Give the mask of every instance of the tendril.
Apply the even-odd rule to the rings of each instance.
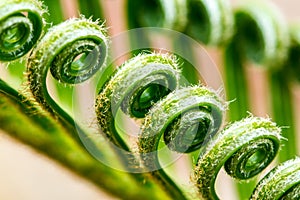
[[[152,0],[144,1],[128,0],[127,4],[128,10],[129,26],[133,28],[142,27],[160,27],[169,28],[177,30],[182,30],[185,26],[187,20],[186,15],[187,9],[185,0]]]
[[[53,114],[64,115],[62,110],[54,101],[50,96],[47,89],[46,79],[49,68],[53,77],[60,82],[66,84],[73,84],[80,83],[87,80],[99,70],[103,66],[106,61],[108,45],[108,41],[105,28],[92,21],[82,18],[78,19],[71,19],[49,29],[49,30],[33,50],[28,60],[27,66],[29,85],[33,95],[38,102],[48,111]]]
[[[143,118],[145,115],[154,104],[169,93],[177,88],[179,80],[179,69],[175,58],[168,55],[158,54],[153,53],[151,54],[141,54],[131,59],[122,65],[106,84],[99,94],[96,101],[96,111],[99,124],[105,135],[114,142],[114,144],[126,150],[128,150],[127,146],[121,138],[115,127],[115,119],[114,119],[119,108],[126,114],[134,118]]]
[[[298,156],[297,158],[286,161],[282,163],[269,172],[259,183],[251,196],[251,200],[267,200],[280,199],[284,200],[293,199],[300,199],[300,159]]]
[[[246,58],[258,63],[261,63],[267,66],[272,67],[280,66],[280,64],[284,62],[287,57],[287,53],[289,45],[288,29],[286,24],[285,24],[281,15],[276,7],[271,4],[259,1],[250,1],[240,5],[235,11],[235,18],[236,34],[234,38],[237,43],[239,48],[241,52],[245,54]]]
[[[23,56],[30,51],[40,37],[45,24],[43,17],[45,13],[45,9],[41,2],[34,0],[26,0],[22,1],[16,0],[8,0],[0,2],[0,61],[10,61],[14,60]]]
[[[224,103],[217,95],[216,93],[202,86],[195,86],[193,87],[188,87],[177,90],[171,93],[152,108],[146,118],[145,118],[143,127],[139,137],[139,148],[142,160],[146,168],[150,171],[152,171],[152,175],[162,183],[162,186],[172,191],[179,191],[176,187],[169,179],[163,170],[158,159],[159,145],[160,138],[163,136],[165,142],[169,149],[181,153],[188,153],[199,149],[200,147],[206,139],[212,137],[219,129],[221,125],[223,117],[223,113],[226,107]]]
[[[219,45],[224,43],[228,41],[231,37],[233,33],[233,16],[231,8],[229,2],[226,0],[213,0],[215,1],[207,0],[191,0],[187,2],[188,6],[188,16],[187,14],[188,22],[186,28],[186,33],[192,37],[197,39],[201,41],[206,44],[213,45]]]
[[[267,1],[246,1],[237,6],[234,13],[235,21],[235,34],[231,42],[225,49],[225,71],[227,94],[228,99],[236,99],[236,101],[230,105],[230,120],[238,120],[245,116],[245,113],[251,109],[250,106],[251,103],[248,90],[251,83],[247,80],[246,75],[247,63],[255,63],[264,68],[265,75],[270,83],[270,91],[272,102],[272,107],[273,119],[281,126],[287,126],[291,127],[282,131],[284,137],[287,138],[289,145],[284,145],[279,155],[280,162],[284,161],[291,158],[290,156],[295,154],[296,150],[296,145],[294,139],[295,132],[293,118],[293,110],[291,102],[291,95],[289,91],[289,76],[286,76],[286,60],[288,56],[288,50],[290,43],[290,39],[287,24],[284,22],[283,17],[276,6]],[[243,200],[249,189],[244,188],[245,192],[239,192]]]
[[[269,165],[276,155],[279,149],[281,136],[280,137],[281,129],[277,127],[275,123],[267,119],[255,117],[249,117],[228,126],[209,140],[201,149],[198,161],[194,171],[194,179],[200,195],[204,199],[219,199],[215,191],[215,185],[216,178],[222,166],[224,166],[225,170],[229,175],[238,180],[246,180],[253,177],[259,173]]]

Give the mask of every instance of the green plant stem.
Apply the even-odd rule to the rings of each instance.
[[[49,28],[54,25],[56,25],[64,21],[65,20],[64,9],[61,4],[61,0],[43,0],[48,9],[48,15],[46,15],[46,20],[48,23],[48,27],[46,28]],[[64,110],[68,111],[72,110],[72,106],[73,102],[72,101],[73,89],[72,87],[68,87],[65,85],[58,82],[53,82],[54,87],[52,87],[52,93],[56,96],[58,101],[60,102],[60,106],[64,108]]]
[[[182,85],[187,84],[192,84],[194,85],[199,83],[199,80],[200,76],[196,66],[192,65],[196,63],[195,55],[194,54],[193,47],[190,43],[188,38],[184,35],[184,36],[179,35],[179,38],[174,38],[174,43],[173,48],[179,60],[179,63],[181,63],[182,73],[184,80],[181,81]]]
[[[229,105],[229,110],[228,114],[229,120],[234,121],[239,120],[247,115],[247,113],[249,110],[249,105],[248,88],[245,77],[245,72],[244,65],[242,57],[239,52],[239,47],[238,49],[237,45],[234,41],[228,45],[225,49],[224,56],[224,61],[226,69],[225,68],[225,73],[226,81],[225,79],[226,96],[229,101],[235,100]]]
[[[90,1],[82,0],[77,0],[80,12],[82,14],[88,18],[92,17],[93,21],[94,20],[102,19],[103,17],[102,8],[101,4],[99,0],[88,0]]]
[[[12,88],[8,85],[7,84],[7,83],[0,79],[0,92],[1,92],[15,99],[20,101],[21,102],[26,98],[22,98],[18,92],[14,89]]]
[[[276,126],[277,125],[268,119],[253,117],[249,117],[227,126],[225,129],[218,133],[201,148],[200,154],[197,165],[194,172],[194,179],[198,188],[200,196],[204,199],[214,200],[219,199],[215,191],[215,182],[218,174],[222,166],[224,166],[225,170],[229,175],[238,180],[246,180],[255,176],[268,166],[275,157],[280,146],[281,133],[281,129]]]
[[[249,101],[248,84],[245,73],[246,63],[252,62],[257,63],[269,69],[270,77],[275,77],[271,74],[282,67],[287,56],[289,41],[287,26],[283,21],[279,12],[272,4],[264,1],[247,1],[240,4],[236,9],[234,13],[235,19],[235,28],[236,32],[230,44],[226,47],[224,55],[226,87],[227,97],[231,100],[236,100],[230,104],[229,120],[238,120],[244,117],[247,111],[250,111]],[[289,96],[277,96],[280,89],[273,89],[278,86],[284,83],[273,81],[282,81],[279,79],[272,79],[271,82],[272,91],[272,102],[274,110],[274,120],[281,124],[281,122],[286,122],[283,115],[279,115],[278,111],[279,107],[283,107],[288,108],[287,104],[283,105],[285,103],[290,103]],[[251,193],[247,192],[254,186],[254,182],[250,182],[250,184],[240,185],[238,187],[239,189],[240,199],[247,199]],[[279,153],[280,161],[286,157],[285,153]],[[290,130],[288,138],[294,138],[295,134]],[[291,110],[289,109],[284,111],[287,116],[291,115]],[[281,98],[282,102],[277,101]],[[291,148],[295,147],[292,143]],[[295,152],[294,150],[289,153]]]
[[[54,25],[61,23],[64,20],[63,7],[62,8],[60,0],[43,0],[44,4],[47,6],[48,10],[48,15],[46,17],[46,21],[50,24],[47,26]]]
[[[63,166],[69,169],[74,173],[90,181],[100,188],[104,190],[112,195],[127,199],[136,199],[140,198],[147,199],[152,199],[153,197],[157,199],[165,199],[167,197],[163,191],[153,185],[150,187],[142,187],[133,180],[131,178],[128,174],[114,170],[102,164],[96,160],[76,143],[73,138],[69,137],[67,132],[54,120],[46,115],[36,113],[32,113],[32,107],[29,107],[22,102],[17,101],[0,92],[0,119],[1,129],[11,136],[26,144],[31,146],[39,152],[53,159]]]
[[[163,154],[167,154],[169,150],[167,149],[181,153],[189,153],[197,150],[205,141],[210,139],[219,129],[222,123],[223,113],[225,108],[223,103],[215,93],[204,87],[195,86],[180,89],[171,93],[165,98],[154,106],[144,120],[144,124],[139,137],[139,148],[142,160],[147,168],[162,187],[168,192],[172,194],[173,199],[188,199],[187,191],[182,190],[179,186],[175,184],[175,179],[172,180],[165,172],[160,164],[158,153]],[[159,149],[159,144],[162,136],[166,145],[164,148]]]
[[[251,196],[251,200],[262,200],[285,199],[300,199],[300,158],[296,157],[295,159],[291,159],[282,163],[278,166],[271,170],[259,183]]]
[[[269,75],[271,91],[272,96],[273,118],[280,126],[285,127],[282,134],[285,139],[283,142],[283,146],[280,152],[279,157],[279,162],[283,162],[292,158],[297,154],[297,151],[295,123],[293,109],[290,85],[290,81],[286,74],[286,71],[280,70],[279,71],[271,72]]]

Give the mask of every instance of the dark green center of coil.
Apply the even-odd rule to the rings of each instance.
[[[122,78],[124,84],[121,85],[118,89],[119,92],[115,91],[114,93],[118,95],[115,99],[120,95],[124,97],[121,103],[121,108],[124,113],[128,114],[133,117],[138,118],[143,118],[147,114],[154,104],[160,100],[167,95],[177,87],[178,81],[177,71],[169,64],[151,63],[147,63],[147,64],[137,69],[132,69],[131,73]],[[117,103],[113,103],[113,105],[117,105]]]
[[[151,83],[140,90],[135,98],[134,98],[131,112],[135,117],[140,118],[144,117],[145,115],[153,105],[155,103],[163,97],[167,95],[167,94],[171,92],[172,91],[163,85],[157,84],[155,83]]]
[[[10,27],[9,27],[2,32],[1,37],[2,46],[5,47],[2,49],[12,50],[16,49],[23,45],[26,41],[29,35],[29,32],[25,30],[29,29],[28,25],[26,24],[21,23],[19,24],[15,24]]]
[[[209,18],[208,13],[205,6],[201,1],[190,1],[188,4],[188,20],[187,31],[189,35],[196,39],[201,41],[206,44],[209,42],[210,37],[210,33],[212,29],[212,27],[210,27],[210,22]]]
[[[202,110],[198,109],[194,109],[183,114],[175,119],[167,128],[164,135],[164,140],[165,142],[171,150],[176,151],[182,153],[189,153],[199,149],[208,133],[212,132],[211,131],[213,120],[211,114],[207,111],[203,109]]]
[[[51,66],[50,71],[54,78],[63,82],[71,84],[80,83],[87,80],[94,74],[95,74],[102,65],[105,59],[101,58],[106,54],[105,49],[100,45],[92,40],[86,39],[77,40],[72,43],[68,45],[60,51],[54,59]]]
[[[268,166],[272,161],[276,155],[279,147],[276,143],[270,139],[259,139],[261,140],[254,141],[241,147],[236,153],[227,160],[224,167],[227,173],[233,177],[241,180],[248,179],[255,176]]]
[[[284,193],[284,195],[283,195],[278,199],[281,200],[293,200],[300,199],[300,183],[297,184]]]
[[[247,13],[239,12],[235,14],[235,17],[237,30],[236,37],[236,42],[238,45],[237,49],[238,48],[244,52],[248,58],[258,63],[259,63],[263,60],[264,54],[265,45],[264,44],[264,40],[261,31],[260,32],[261,29],[255,20],[250,17]]]
[[[14,60],[21,57],[27,53],[31,49],[38,39],[40,37],[43,25],[41,17],[34,14],[28,13],[26,15],[22,13],[17,13],[19,14],[14,14],[4,19],[0,23],[0,60],[5,61],[9,61]]]

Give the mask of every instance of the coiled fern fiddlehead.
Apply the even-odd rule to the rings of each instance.
[[[77,124],[73,118],[63,109],[59,106],[49,93],[46,81],[49,69],[53,77],[61,83],[71,85],[83,82],[90,78],[105,64],[108,53],[108,39],[106,35],[106,29],[101,25],[96,22],[83,18],[74,18],[52,27],[39,42],[32,51],[27,62],[27,76],[29,83],[29,88],[34,99],[38,102],[41,107],[62,123],[72,137],[81,145],[85,144],[96,150],[97,148],[95,144]]]
[[[188,112],[185,110],[178,113],[183,114],[180,120],[177,116],[173,125],[167,127],[167,132],[170,132],[170,135],[164,137],[165,142],[167,143],[170,149],[180,152],[190,152],[200,147],[203,141],[209,141],[210,137],[214,138],[215,133],[218,128],[211,128],[213,127],[218,127],[222,123],[218,120],[211,124],[212,118],[208,113],[211,112],[220,118],[220,113],[224,110],[219,108],[215,110],[210,108],[209,106],[212,102],[209,101],[204,103],[205,106],[202,108],[197,107],[196,109],[192,109],[192,111]],[[130,109],[128,110],[133,110],[137,117],[143,117],[146,112],[148,112],[149,108],[153,106],[156,101],[152,101],[148,99],[149,95],[153,94],[156,99],[161,99],[156,97],[155,94],[150,91],[158,88],[162,85],[160,81],[157,82],[159,83],[151,84],[151,87],[145,88],[151,93],[138,92],[138,95],[132,95],[138,98],[138,103],[144,102],[142,106],[137,106],[138,109]],[[69,59],[67,57],[67,63],[72,63],[75,57],[83,52],[84,55],[82,60],[76,63],[72,66],[74,67],[69,74],[74,74],[78,75],[78,74],[82,68],[87,69],[81,64],[87,54],[86,52],[90,52],[93,46],[91,43],[86,42],[86,44],[90,44],[91,48],[83,49],[75,54]],[[55,72],[60,72],[65,70],[58,69],[60,70],[54,70],[53,67],[50,71],[53,73],[55,78],[58,79],[62,78],[65,81],[72,84],[77,82],[81,82],[86,80],[91,75],[97,70],[95,69],[88,72],[88,76],[84,76],[80,78],[74,78],[67,76],[60,76]],[[53,104],[49,106],[45,104],[50,102],[47,100],[44,101],[45,98],[42,96],[50,97],[44,94],[36,99],[49,111],[53,114],[65,115],[61,113],[60,114],[60,110],[57,105]],[[39,76],[31,75],[38,71],[38,69],[33,69],[33,70],[29,68],[29,80],[38,82],[41,81],[45,85],[46,85],[44,80],[46,76],[47,68],[43,70],[45,70],[43,76],[42,74],[42,79],[39,79]],[[208,94],[209,95],[210,91],[205,88],[200,87],[206,92],[198,92],[195,98],[192,97],[191,99],[187,98],[187,102],[189,103],[199,97],[200,99],[204,96]],[[250,155],[250,163],[246,162],[251,169],[253,163],[251,161],[260,160],[261,150],[258,154],[254,153]],[[152,169],[151,165],[153,164],[157,167],[161,167],[158,161],[153,163],[146,161],[147,159],[151,160],[151,156],[149,157],[142,154],[142,158],[145,158],[146,167]],[[200,120],[200,124],[210,128],[205,128],[200,130],[196,132],[195,139],[193,134],[196,127],[199,122],[199,118],[204,117],[203,121]],[[113,102],[111,105],[121,106],[126,113],[129,107],[126,103],[121,103],[121,104]],[[164,172],[162,171],[158,173],[158,174],[164,183],[162,184],[170,183],[172,184],[168,178],[162,179]],[[201,134],[208,129],[210,131],[209,138],[205,140],[206,137]],[[183,124],[186,122],[190,122],[195,123],[196,126],[187,127],[190,125],[184,125],[181,127],[181,123]],[[170,107],[166,105],[166,108],[171,109],[175,108],[174,112],[177,111],[174,105],[179,102],[173,102]],[[176,127],[181,128],[181,131],[186,132],[184,133],[180,133],[177,135],[174,131]],[[192,88],[185,88],[174,92],[177,96],[179,92],[186,91]],[[163,96],[170,92],[167,88],[167,90],[163,90],[162,95],[158,96]],[[148,127],[147,123],[149,118],[146,118],[144,129],[145,131]],[[60,65],[60,59],[54,59],[54,63]],[[37,64],[37,61],[33,61],[35,57],[33,56],[32,60],[29,63]],[[143,141],[147,141],[144,143],[148,143],[143,147],[152,144],[147,142],[149,138],[145,140],[141,139]],[[33,87],[31,83],[31,90],[33,91],[39,87]],[[157,161],[156,151],[155,154],[152,158]],[[298,191],[297,187],[292,189],[293,192]],[[129,100],[125,102],[137,102],[137,101],[133,100]],[[222,104],[217,99],[214,103],[218,104],[218,103]],[[157,142],[159,135],[153,139]],[[267,163],[271,160],[272,156],[271,155],[271,159],[267,159]],[[153,145],[154,150],[158,146]],[[145,149],[141,148],[141,152],[145,151]],[[207,98],[213,101],[214,98]],[[196,114],[199,110],[201,114]],[[197,87],[194,87],[193,89],[197,90]],[[141,107],[143,107],[142,112],[140,110]],[[259,125],[261,129],[264,127]],[[118,139],[114,139],[118,143]],[[42,69],[42,66],[37,67]],[[191,117],[194,120],[190,121]],[[274,145],[276,151],[276,145]],[[99,51],[97,48],[96,52]],[[122,146],[121,143],[118,145]],[[177,99],[174,97],[175,101]],[[254,174],[257,172],[255,170]],[[31,55],[34,55],[35,52]],[[107,92],[108,94],[111,92]],[[171,97],[173,93],[170,95]],[[184,130],[188,130],[187,132]],[[80,47],[77,48],[80,49]],[[143,101],[146,100],[146,104],[145,101]],[[184,137],[187,136],[187,138]],[[192,146],[189,145],[192,144]],[[63,57],[65,56],[60,56]],[[41,91],[43,90],[38,90]],[[262,150],[265,151],[267,150]]]
[[[153,107],[145,119],[143,127],[139,136],[139,151],[141,155],[141,158],[145,166],[164,188],[171,190],[176,187],[170,178],[163,170],[164,166],[161,166],[158,157],[158,152],[164,152],[164,150],[158,148],[161,136],[170,150],[180,153],[187,153],[195,151],[200,148],[203,142],[213,136],[219,129],[222,123],[223,113],[226,107],[225,105],[216,93],[204,87],[197,86],[179,89],[173,92]]]
[[[43,33],[45,22],[44,18],[46,10],[44,6],[40,1],[32,0],[26,0],[22,1],[14,0],[9,0],[5,1],[1,1],[0,4],[0,61],[5,62],[13,61],[18,59],[22,57],[28,53],[36,43]],[[18,101],[30,104],[22,94],[21,94],[4,81],[0,79],[0,92],[4,93],[8,95]]]
[[[73,119],[60,108],[53,100],[49,99],[50,95],[47,94],[46,77],[47,72],[54,59],[54,65],[61,65],[59,58],[66,58],[65,61],[70,64],[77,55],[82,55],[74,64],[69,71],[60,68],[59,70],[51,69],[52,73],[63,72],[73,76],[60,76],[55,73],[55,78],[62,77],[63,80],[70,84],[83,81],[89,78],[84,72],[92,76],[104,62],[107,55],[107,39],[104,28],[98,25],[98,23],[83,19],[72,19],[58,26],[51,28],[49,33],[44,37],[32,52],[28,66],[30,85],[33,93],[43,92],[37,99],[45,109],[55,116],[54,120],[45,113],[41,113],[36,104],[34,99],[28,99],[9,86],[0,79],[1,105],[1,111],[5,111],[1,115],[1,129],[7,130],[11,135],[41,151],[45,154],[58,161],[75,172],[95,183],[109,192],[115,194],[123,194],[127,193],[128,197],[136,198],[144,195],[143,192],[139,195],[136,193],[137,189],[129,189],[129,193],[125,192],[119,193],[119,186],[127,185],[138,186],[130,177],[112,170],[101,164],[87,153],[81,144],[76,143],[76,138],[67,136],[66,133],[71,135],[77,137],[76,133],[83,130],[75,129]],[[122,179],[127,183],[119,185],[110,180],[119,180]],[[6,1],[7,8],[17,1]],[[12,124],[19,122],[20,127],[12,129]],[[62,120],[64,127],[60,126],[55,119]],[[64,53],[56,59],[54,53]],[[12,100],[2,95],[3,91],[5,95],[13,96]],[[75,47],[73,54],[68,56],[68,52],[72,53],[71,47]],[[16,99],[21,106],[13,105]],[[31,123],[28,129],[24,129],[27,123]],[[83,75],[77,79],[75,75]],[[18,1],[23,3],[33,1]],[[28,16],[27,10],[23,14]],[[42,5],[39,1],[36,5]],[[25,6],[21,9],[27,9]]]
[[[21,57],[30,51],[40,37],[45,23],[43,19],[43,16],[45,12],[45,8],[43,6],[39,1],[31,0],[17,1],[19,0],[8,0],[6,1],[1,1],[0,4],[0,58],[1,61],[11,61]]]
[[[190,36],[208,45],[219,45],[227,43],[231,37],[233,33],[233,19],[232,10],[228,1],[224,0],[212,0],[214,1],[206,0],[187,0],[188,14],[187,16],[188,20],[185,32]]]
[[[85,81],[95,74],[103,65],[106,61],[108,48],[108,40],[105,28],[97,23],[83,18],[78,19],[71,19],[49,29],[49,30],[33,50],[28,59],[27,67],[29,84],[30,89],[35,99],[49,112],[53,114],[57,114],[66,118],[70,118],[65,113],[55,102],[51,97],[48,92],[46,81],[48,70],[50,70],[53,77],[60,82],[64,84],[75,84]]]
[[[102,130],[111,141],[116,145],[128,151],[129,149],[117,132],[115,126],[115,118],[118,110],[121,108],[124,113],[134,118],[143,118],[150,108],[159,100],[178,87],[179,77],[179,67],[174,57],[166,55],[156,54],[141,54],[124,63],[109,80],[99,93],[96,104],[96,109],[98,120]]]
[[[252,195],[250,200],[269,200],[276,199],[291,200],[300,198],[300,157],[295,158],[282,163],[273,169],[259,182]]]
[[[231,111],[229,116],[231,120],[238,120],[242,118],[249,109],[249,97],[247,91],[248,87],[245,76],[245,66],[248,61],[258,63],[264,66],[269,70],[280,67],[286,57],[289,40],[287,33],[287,26],[283,21],[279,12],[268,3],[259,1],[246,1],[238,5],[234,12],[235,20],[235,34],[230,43],[225,50],[225,66],[227,89],[228,87],[227,94],[229,99],[233,99],[237,98],[236,102],[232,103],[230,107]]]
[[[98,122],[102,131],[112,144],[112,147],[116,152],[125,166],[125,169],[132,173],[142,173],[145,172],[134,149],[116,128],[120,122],[117,118],[117,113],[121,111],[131,118],[136,119],[143,119],[151,107],[158,101],[163,98],[178,87],[179,81],[179,65],[175,57],[171,55],[158,53],[142,53],[130,59],[120,66],[100,90],[96,100],[96,111]],[[177,198],[183,196],[178,192],[177,188],[172,188],[175,190],[168,190],[167,193],[172,196],[174,191],[175,191]],[[141,176],[137,174],[134,176],[139,180],[145,179],[145,176]]]
[[[289,145],[285,145],[279,156],[280,161],[284,161],[291,158],[287,155],[295,155],[295,150],[294,135],[293,112],[291,106],[291,102],[287,79],[286,78],[285,67],[290,42],[288,28],[287,24],[285,23],[281,14],[273,4],[262,1],[251,1],[240,4],[235,11],[235,21],[236,33],[231,43],[227,48],[225,54],[226,78],[228,97],[231,99],[237,98],[236,102],[232,103],[230,115],[231,120],[238,120],[243,117],[244,113],[250,109],[249,102],[249,96],[247,93],[248,86],[246,82],[245,68],[247,61],[257,63],[265,67],[270,83],[272,99],[272,104],[274,120],[281,126],[289,126],[290,128],[283,131],[283,136],[289,141]]]
[[[283,66],[286,60],[289,44],[289,39],[287,26],[281,14],[274,5],[266,1],[245,1],[238,4],[234,11],[235,27],[235,32],[233,37],[229,44],[225,47],[224,58],[226,91],[228,99],[235,100],[230,106],[229,120],[239,120],[245,116],[246,112],[250,110],[251,106],[249,91],[250,81],[247,81],[246,74],[246,70],[250,63],[254,63],[263,67],[270,84],[272,98],[273,118],[280,126],[288,126],[291,128],[283,130],[283,137],[287,138],[290,143],[285,145],[279,155],[279,160],[284,161],[291,155],[295,155],[294,133],[291,104],[287,84],[284,77]],[[248,198],[248,192],[250,187],[239,185],[241,198]]]
[[[281,133],[281,129],[276,126],[276,124],[267,119],[255,117],[249,117],[231,124],[213,137],[200,149],[200,155],[194,170],[194,177],[200,196],[205,199],[219,199],[215,191],[215,185],[216,178],[222,166],[224,166],[226,172],[234,178],[240,180],[245,180],[251,178],[259,173],[268,166],[275,157],[280,147]]]

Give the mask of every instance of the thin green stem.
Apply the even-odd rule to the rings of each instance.
[[[99,0],[77,0],[80,12],[80,13],[89,18],[92,17],[93,21],[94,20],[102,19],[103,17],[102,8],[101,4]]]
[[[286,70],[281,70],[270,73],[269,77],[271,84],[270,86],[271,88],[273,112],[273,118],[280,126],[287,127],[283,129],[283,137],[287,140],[283,141],[283,146],[280,152],[279,157],[279,162],[283,162],[292,158],[297,154],[296,133],[295,126],[294,113],[292,102],[290,83],[290,79],[286,74]]]
[[[226,96],[229,101],[235,100],[229,105],[229,111],[228,115],[230,120],[234,121],[239,120],[247,115],[247,113],[249,110],[249,105],[248,88],[247,83],[245,77],[245,72],[243,60],[243,56],[239,53],[239,49],[236,42],[233,42],[228,45],[225,50],[224,55],[224,61],[226,69],[225,72],[226,82],[225,80],[226,92]]]
[[[46,16],[46,20],[49,24],[50,22],[49,26],[51,25],[55,25],[60,23],[64,20],[63,7],[62,8],[60,0],[43,0],[44,4],[46,5],[48,9],[48,13],[50,13]]]
[[[22,98],[18,92],[14,89],[12,88],[8,85],[4,81],[0,79],[0,92],[1,92],[7,95],[12,97],[13,98],[20,101],[21,102],[26,98]]]
[[[184,80],[182,80],[183,84],[198,84],[200,76],[198,71],[197,70],[196,66],[195,66],[191,63],[196,63],[196,59],[194,54],[193,47],[189,41],[190,38],[187,38],[184,34],[184,36],[180,34],[178,38],[174,38],[174,43],[173,47],[174,51],[175,51],[180,63],[182,63],[181,67],[182,69],[182,73]]]

